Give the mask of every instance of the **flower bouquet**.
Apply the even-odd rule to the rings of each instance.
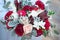
[[[17,34],[18,36],[22,37],[21,40],[26,40],[27,39],[27,40],[30,40],[32,35],[36,37],[39,37],[39,36],[44,35],[44,36],[47,36],[49,32],[50,27],[51,28],[51,23],[49,20],[51,14],[54,14],[54,12],[53,11],[47,11],[44,4],[42,1],[38,0],[35,3],[33,6],[31,2],[26,0],[22,0],[18,2],[18,0],[14,0],[14,6],[12,5],[12,7],[14,10],[10,10],[6,13],[6,15],[4,16],[4,19],[5,19],[5,24],[6,24],[6,27],[8,30],[12,30],[13,29],[16,35]],[[12,3],[11,3],[12,4]],[[55,31],[56,32],[56,31]]]

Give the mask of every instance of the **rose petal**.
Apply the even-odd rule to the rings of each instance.
[[[46,30],[49,30],[50,24],[51,23],[47,20],[49,19],[45,20],[45,25],[44,25]]]
[[[9,17],[13,12],[14,11],[8,11],[5,16],[5,20],[7,20]]]
[[[45,9],[45,5],[42,3],[44,2],[38,1],[37,0],[35,4],[39,6],[39,9],[40,7],[43,11]]]
[[[18,10],[18,15],[21,16],[26,16],[26,12],[23,10]]]
[[[18,24],[15,29],[15,32],[18,36],[22,36],[24,32],[23,29],[23,24]]]

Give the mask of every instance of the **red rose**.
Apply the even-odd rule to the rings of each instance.
[[[23,10],[27,11],[28,10],[32,10],[31,6],[27,5],[26,4],[23,8]]]
[[[21,16],[19,15],[23,16],[26,16],[26,12],[23,10],[18,10],[18,15]]]
[[[36,11],[39,9],[37,7],[33,9]]]
[[[23,10],[28,11],[26,10],[32,11],[33,10],[37,10],[39,8],[37,7],[33,5],[34,6],[25,5],[23,8]]]
[[[45,9],[45,4],[44,6],[43,2],[39,1],[35,1],[37,2],[34,4],[39,5],[37,6],[43,10]]]
[[[15,29],[15,32],[18,36],[22,36],[24,32],[23,29],[23,24],[18,24]]]
[[[8,11],[5,16],[4,18],[6,21],[9,17],[13,12],[14,11]]]
[[[14,12],[12,11],[8,11],[5,16],[4,18],[6,21],[6,25],[7,29],[13,28],[9,26],[8,25],[10,15]]]
[[[34,10],[37,11],[38,9],[38,7],[37,7],[33,5],[32,7],[31,5],[31,9],[33,10],[30,11]]]
[[[42,29],[38,29],[40,30],[37,30],[37,37],[42,35],[43,33]]]
[[[35,37],[41,36],[43,33],[42,29],[37,30],[38,29],[34,28],[35,29],[37,33],[37,36]]]
[[[46,30],[49,30],[50,24],[51,23],[47,20],[49,19],[45,20],[45,25],[44,26]]]

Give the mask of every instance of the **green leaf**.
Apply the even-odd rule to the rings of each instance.
[[[48,31],[46,30],[44,30],[43,33],[44,36],[46,37],[48,33]]]
[[[11,2],[10,1],[6,3],[8,4],[6,4],[2,7],[7,8],[8,8]]]
[[[59,32],[56,30],[54,30],[54,33],[58,35],[59,35]]]
[[[25,37],[22,37],[21,40],[25,40]]]
[[[49,10],[48,15],[54,15],[56,13],[54,11],[50,11]]]
[[[55,24],[51,24],[51,28],[55,28],[57,26]]]
[[[29,34],[26,34],[22,36],[21,40],[31,39],[32,36],[30,32]]]

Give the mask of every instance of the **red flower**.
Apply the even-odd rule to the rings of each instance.
[[[49,18],[50,17],[46,14],[48,13],[46,10],[41,13],[37,15],[39,16],[37,17],[41,17],[39,18],[44,21],[45,20]]]
[[[37,36],[35,37],[41,36],[43,33],[42,29],[37,30],[38,29],[34,28],[35,29],[37,33]]]
[[[31,5],[31,9],[33,10],[30,11],[34,10],[37,11],[38,9],[38,7],[37,7],[33,5],[32,7]]]
[[[36,11],[39,9],[37,7],[33,9]]]
[[[9,26],[8,27],[9,19],[10,15],[14,12],[12,11],[8,11],[5,16],[4,18],[6,21],[6,25],[7,29],[14,28]]]
[[[6,21],[9,17],[13,12],[14,11],[8,11],[5,16],[4,18]]]
[[[27,11],[28,10],[32,10],[31,6],[27,5],[26,4],[23,8],[23,10]]]
[[[38,10],[38,7],[37,7],[33,5],[34,6],[25,5],[23,8],[23,10],[28,11],[26,10],[30,11],[34,10]]]
[[[23,10],[18,10],[18,15],[21,16],[19,15],[23,16],[26,16],[26,12]]]
[[[22,36],[24,32],[23,29],[23,24],[18,24],[15,29],[15,32],[18,36]]]
[[[51,23],[47,20],[49,19],[45,20],[45,25],[44,25],[46,30],[49,30],[50,24]]]
[[[42,29],[38,29],[40,30],[37,30],[37,37],[42,35],[43,33]]]
[[[44,2],[42,2],[38,0],[38,2],[37,0],[35,4],[39,6],[38,7],[42,9],[43,11],[45,9],[45,5],[42,3]]]

